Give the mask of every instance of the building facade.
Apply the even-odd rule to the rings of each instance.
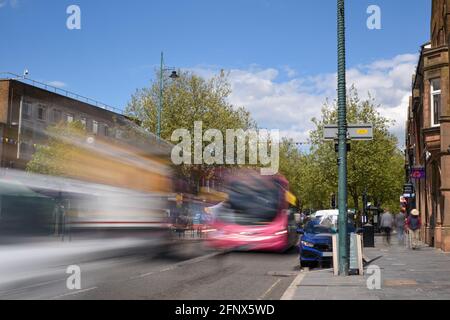
[[[172,145],[143,129],[135,122],[123,115],[117,110],[76,94],[11,74],[12,78],[0,78],[0,234],[46,235],[63,233],[72,228],[97,228],[114,229],[119,227],[132,228],[159,228],[165,225],[167,201],[172,192],[170,157]],[[23,173],[39,146],[47,146],[51,140],[63,149],[56,148],[48,154],[44,152],[36,171],[46,174],[46,165],[50,164],[50,175]],[[77,128],[73,131],[64,125],[77,122]],[[61,215],[64,211],[64,221]]]
[[[158,141],[157,137],[147,132],[143,132],[143,137],[141,145],[135,135],[130,137],[126,135],[123,128],[129,128],[133,123],[118,110],[104,105],[99,106],[99,102],[59,89],[55,88],[33,81],[17,77],[0,79],[0,167],[23,170],[31,159],[38,144],[45,144],[48,138],[46,133],[48,127],[62,122],[67,123],[78,121],[84,125],[87,134],[97,139],[109,140],[122,143],[128,146],[134,145],[136,152],[144,152],[161,153],[167,157],[170,149],[169,145],[163,141]],[[132,130],[140,130],[136,124]]]
[[[431,41],[422,46],[416,73],[413,77],[412,94],[408,111],[406,142],[407,179],[415,186],[415,198],[412,202],[420,211],[423,223],[422,237],[426,243],[450,253],[450,94],[449,61],[450,27],[450,0],[432,0]],[[410,177],[414,169],[422,171],[426,174],[421,177]]]

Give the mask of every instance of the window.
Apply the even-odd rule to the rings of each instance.
[[[98,122],[94,120],[92,124],[92,130],[93,134],[96,134],[97,136],[98,132]]]
[[[60,110],[58,110],[54,109],[53,112],[53,122],[57,123],[61,121],[62,119],[62,114]]]
[[[109,135],[109,127],[106,125],[104,125],[103,128],[103,135],[106,137],[110,136]]]
[[[80,120],[81,124],[83,125],[86,130],[87,128],[87,119],[84,117],[83,116]]]
[[[38,120],[45,121],[47,120],[47,115],[45,106],[39,105],[38,108],[38,112],[37,116]]]
[[[30,142],[21,142],[20,145],[20,152],[19,157],[23,160],[30,160],[33,155],[35,152],[35,146]]]
[[[431,126],[435,127],[440,125],[439,118],[440,120],[441,110],[441,84],[440,79],[435,79],[431,80]]]
[[[118,139],[123,139],[123,137],[124,135],[122,130],[118,129],[117,129],[115,133],[115,138]]]
[[[73,123],[74,121],[74,115],[72,114],[67,114],[66,117],[66,122],[69,123]]]
[[[31,103],[27,102],[23,102],[22,107],[22,118],[25,119],[30,119],[32,114],[32,107]]]

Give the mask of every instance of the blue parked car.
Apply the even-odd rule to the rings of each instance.
[[[299,243],[300,263],[301,267],[317,266],[321,267],[324,265],[332,265],[333,252],[332,241],[332,235],[337,233],[336,229],[322,224],[320,219],[310,220],[306,225],[304,229],[298,229],[298,232],[301,236]],[[349,223],[348,228],[348,233],[355,233],[355,228]]]

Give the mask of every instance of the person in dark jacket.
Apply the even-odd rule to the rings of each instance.
[[[402,210],[396,215],[395,220],[395,225],[397,232],[397,237],[400,245],[404,243],[404,238],[406,219],[405,211],[402,207]]]
[[[413,250],[417,249],[419,245],[420,231],[422,224],[419,212],[417,209],[411,210],[411,214],[408,218],[406,224],[406,228],[408,232],[410,241],[410,245]]]

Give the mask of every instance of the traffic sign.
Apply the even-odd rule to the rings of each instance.
[[[406,194],[413,194],[414,192],[414,186],[411,184],[405,184],[403,189],[403,193]]]
[[[347,132],[347,138],[351,140],[358,141],[368,141],[373,140],[374,129],[372,124],[349,124]],[[333,124],[329,125],[324,125],[324,140],[331,141],[338,140],[338,124]]]
[[[417,180],[425,179],[426,175],[425,168],[423,167],[415,167],[411,169],[411,178]]]

